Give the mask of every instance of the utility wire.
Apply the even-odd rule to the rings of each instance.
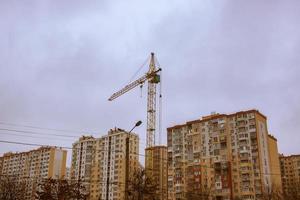
[[[58,138],[54,138],[44,137],[35,136],[29,135],[25,135],[13,133],[8,133],[10,134],[0,132],[0,135],[9,135],[10,136],[11,135],[23,137],[27,137],[37,139],[45,139],[56,140],[60,140]]]
[[[44,132],[40,132],[24,130],[17,129],[5,128],[1,128],[0,126],[0,131],[6,131],[12,132],[23,133],[42,136],[44,135],[51,136],[59,137],[70,138],[79,138],[84,135],[82,132],[81,135],[73,135],[59,134]],[[10,134],[12,133],[6,135],[14,135],[23,137],[27,137],[34,138],[34,136],[28,136],[17,134]],[[140,143],[146,145],[146,143],[142,141],[140,141]],[[0,132],[0,134],[5,134],[7,133],[2,133]],[[74,131],[79,133],[81,132],[78,131]],[[96,136],[95,136],[91,135],[96,138],[98,137]],[[40,137],[35,137],[38,138],[42,138]],[[48,138],[51,139],[55,139],[53,138]],[[104,135],[100,135],[100,137],[102,136]],[[0,124],[2,124],[1,121]],[[49,129],[44,129],[47,130]],[[54,130],[53,128],[52,130]]]
[[[23,127],[27,128],[40,129],[54,131],[61,132],[76,133],[80,133],[80,134],[85,132],[89,133],[93,133],[95,131],[86,131],[70,130],[63,129],[49,128],[37,126],[27,125],[12,123],[4,122],[0,122],[0,124],[11,126]]]
[[[21,130],[14,129],[0,128],[0,131],[7,131],[12,132],[27,133],[37,135],[47,134],[48,135],[63,137],[72,138],[77,138],[81,136],[69,135],[58,134],[48,133],[43,133],[31,131]]]

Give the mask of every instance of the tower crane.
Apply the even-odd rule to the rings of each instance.
[[[160,77],[159,73],[162,69],[156,66],[154,53],[151,53],[149,68],[148,72],[144,75],[138,79],[132,82],[113,94],[112,95],[108,100],[111,101],[117,98],[131,90],[139,85],[143,85],[146,81],[148,82],[147,103],[147,120],[146,147],[151,147],[155,145],[156,120],[156,85],[160,83]]]

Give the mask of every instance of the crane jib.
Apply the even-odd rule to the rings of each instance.
[[[154,83],[156,84],[160,82],[160,77],[157,73],[162,70],[160,68],[151,73],[148,73],[142,77],[125,86],[125,87],[120,90],[112,95],[108,100],[111,101],[115,99],[125,93],[129,91],[137,86],[143,84],[147,79],[150,83]]]

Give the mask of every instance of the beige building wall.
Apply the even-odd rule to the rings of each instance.
[[[94,137],[90,136],[81,136],[78,141],[74,142],[72,146],[72,155],[71,168],[70,172],[72,182],[73,181],[80,181],[85,188],[86,192],[89,193],[90,191],[91,178],[93,159],[94,161],[95,145],[96,141],[97,141]]]
[[[282,191],[282,187],[281,174],[279,156],[277,144],[277,139],[274,137],[270,135],[269,134],[268,138],[269,156],[270,160],[271,174],[272,190],[277,191],[281,193]]]
[[[48,176],[49,178],[58,179],[62,179],[66,177],[66,163],[67,151],[65,150],[61,151],[60,149],[51,149],[50,151],[50,155]]]
[[[2,174],[3,162],[4,158],[2,157],[0,157],[0,176]]]
[[[271,162],[275,162],[275,159],[269,157],[277,151],[274,141],[269,140],[267,125],[267,118],[257,110],[248,110],[230,114],[214,114],[200,118],[202,119],[187,122],[184,124],[174,126],[167,129],[168,135],[168,199],[172,199],[206,198],[210,198],[226,200],[237,198],[246,200],[251,199],[262,199],[262,195],[269,190],[274,180],[277,184],[279,179],[275,179],[270,175],[272,171],[276,171],[276,167],[271,169]]]
[[[60,179],[64,177],[65,173],[66,159],[67,151],[59,148],[53,147],[42,147],[28,152],[12,153],[7,153],[3,155],[3,159],[2,176],[12,176],[16,178],[16,180],[25,185],[26,192],[23,199],[34,199],[35,194],[38,184],[44,180],[48,178]],[[55,171],[55,166],[60,166],[60,168]],[[58,157],[62,159],[52,159]]]
[[[86,187],[90,195],[89,200],[97,200],[102,199],[109,200],[124,199],[125,184],[125,156],[127,132],[121,129],[116,128],[110,130],[107,135],[105,135],[100,138],[94,138],[90,136],[83,136],[73,144],[73,149],[71,173],[71,180],[83,180]],[[130,135],[130,172],[133,173],[138,167],[139,138],[136,134],[132,133]]]
[[[153,146],[155,147],[150,147],[145,149],[145,156],[146,154],[145,161],[145,168],[147,176],[151,177],[151,178],[158,187],[158,189],[156,192],[159,200],[167,200],[167,171],[167,147],[165,146]]]
[[[103,148],[102,140],[99,138],[97,138],[94,146],[95,152],[94,150],[92,169],[91,167],[90,193],[90,200],[97,200],[101,199],[101,192],[103,183],[102,178],[102,165],[104,153]]]
[[[285,195],[292,195],[299,198],[300,196],[300,155],[294,155],[288,156],[280,155],[280,156],[281,176],[282,180],[283,191]]]
[[[119,128],[115,128],[110,130],[107,135],[101,137],[100,139],[102,144],[101,145],[102,150],[100,166],[101,189],[100,193],[101,195],[101,199],[110,200],[123,200],[125,192],[125,175],[126,165],[125,161],[126,143],[127,132]],[[139,149],[139,138],[137,134],[131,133],[129,137],[130,138],[129,151],[130,156],[129,163],[129,175],[133,174],[139,167],[138,157]]]

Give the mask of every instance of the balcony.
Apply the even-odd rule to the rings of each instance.
[[[256,132],[251,132],[250,134],[250,138],[253,140],[257,139],[257,137]]]
[[[239,137],[239,141],[244,140],[248,140],[248,135],[244,134],[240,134]]]
[[[214,166],[215,171],[220,172],[221,170],[221,163],[215,163]]]
[[[223,162],[221,165],[221,168],[224,170],[228,169],[228,167],[229,167],[227,162]]]
[[[240,165],[242,167],[250,167],[249,171],[251,169],[252,163],[250,162],[241,162]]]
[[[176,192],[181,192],[183,188],[183,184],[181,183],[175,183],[174,185],[176,189],[177,187]]]
[[[241,178],[242,182],[249,182],[250,184],[250,178],[252,178],[248,175],[242,175]]]
[[[250,170],[246,169],[242,170],[240,170],[240,173],[243,175],[249,175],[250,174]]]
[[[220,141],[221,143],[226,142],[227,139],[226,136],[220,136]]]
[[[243,154],[250,153],[250,150],[246,149],[247,148],[243,148],[239,150],[240,154]]]
[[[258,150],[258,145],[253,145],[252,143],[251,148],[253,153],[254,152]]]
[[[237,121],[236,126],[237,127],[245,127],[246,123],[245,120],[241,119]]]
[[[225,188],[221,189],[216,189],[215,192],[217,195],[226,195],[230,194],[230,189],[228,188]]]
[[[249,128],[249,132],[256,132],[256,127],[251,127],[255,125],[251,125]]]
[[[182,168],[183,167],[183,163],[181,162],[176,162],[174,165],[175,168]]]
[[[213,158],[214,163],[220,163],[221,161],[221,157],[217,156]]]
[[[250,159],[250,155],[247,153],[242,153],[244,154],[240,154],[240,160],[241,160],[245,161]]]
[[[222,184],[221,180],[217,180],[215,183],[215,187],[217,190],[221,190],[222,188]]]
[[[242,195],[249,195],[253,194],[253,192],[251,188],[242,188],[241,191]]]
[[[240,154],[248,153],[249,155],[250,152],[250,148],[247,146],[240,146],[239,150]]]
[[[174,155],[174,157],[181,157],[181,152],[176,152]]]

